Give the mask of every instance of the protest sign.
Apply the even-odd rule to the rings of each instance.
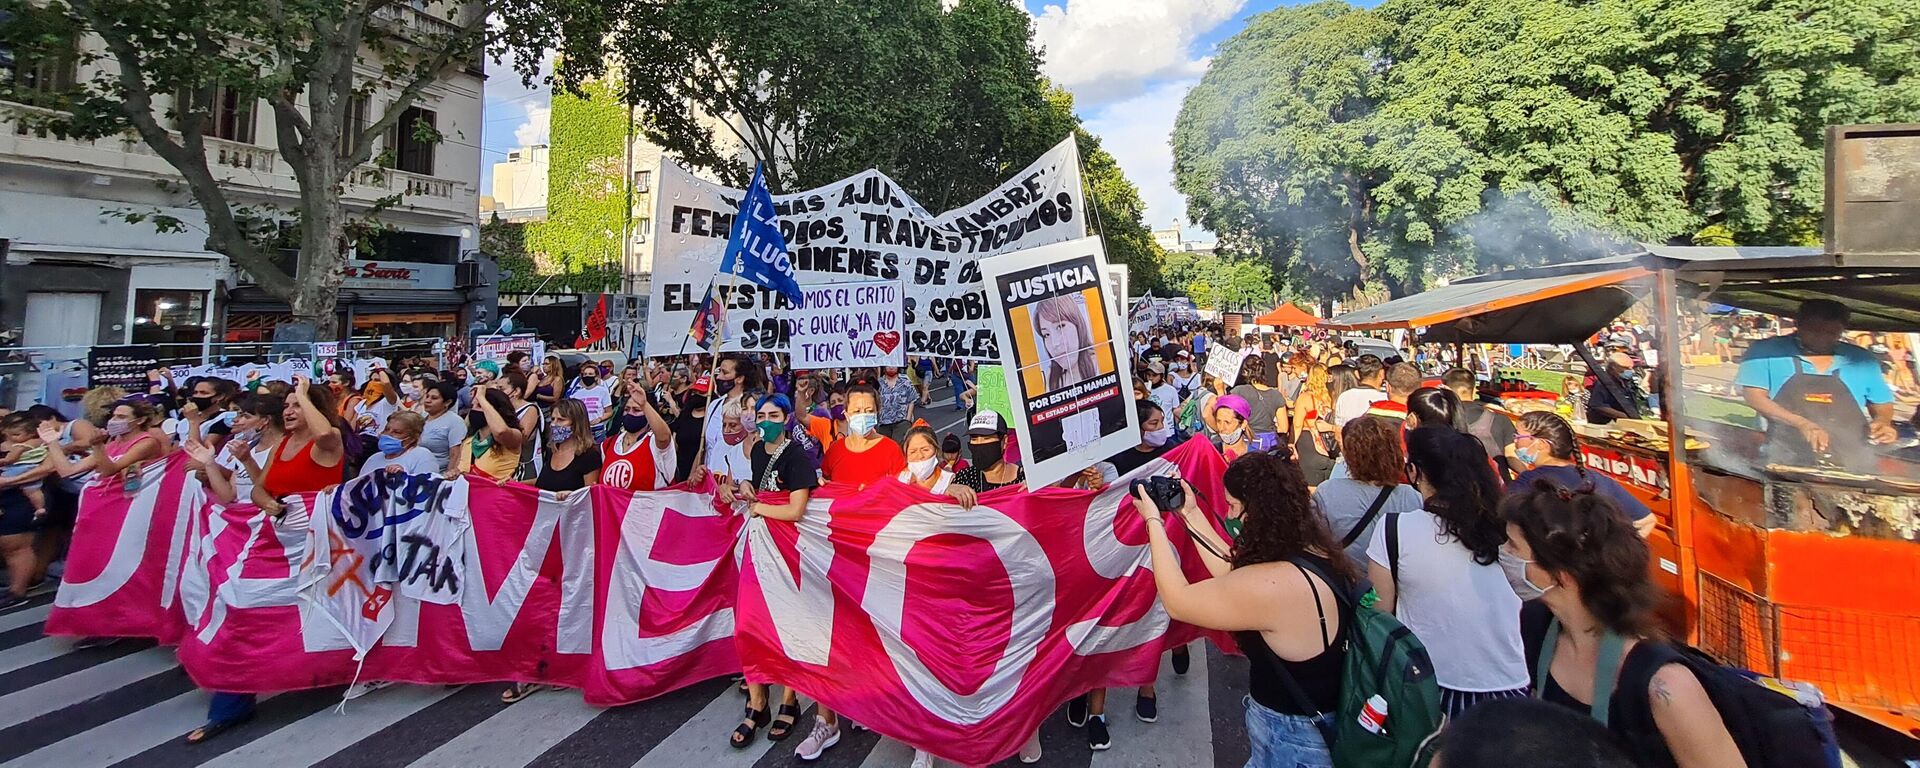
[[[118,346],[95,346],[89,348],[87,361],[88,387],[117,386],[132,394],[146,393],[153,383],[148,377],[148,372],[159,366],[159,352],[155,345],[122,345]]]
[[[902,318],[903,292],[897,281],[864,281],[805,286],[803,306],[786,313],[790,323],[792,366],[800,370],[839,367],[902,366],[905,355]]]
[[[1015,413],[1010,402],[1005,371],[1001,365],[980,364],[976,371],[976,408],[980,410],[991,410],[997,412],[1011,425]]]
[[[544,352],[544,345],[533,334],[518,334],[509,336],[484,336],[476,337],[472,360],[476,362],[490,360],[502,364],[512,352],[519,351],[526,352],[531,356],[538,344]]]
[[[904,286],[903,343],[906,354],[982,360],[999,359],[977,260],[987,256],[1086,236],[1085,211],[1076,144],[1068,138],[988,195],[945,214],[932,215],[883,173],[872,169],[834,184],[773,198],[778,227],[789,252],[795,279],[803,287],[875,279],[900,282]],[[791,340],[784,317],[795,307],[772,289],[719,272],[744,192],[708,182],[671,162],[661,169],[655,218],[666,230],[655,243],[645,346],[648,355],[667,356],[703,349],[689,333],[709,292],[716,301],[705,315],[701,338],[720,351],[789,351]]]
[[[1223,458],[1207,441],[1191,441],[1100,491],[990,491],[969,509],[887,477],[860,490],[846,484],[823,487],[797,523],[747,517],[744,507],[718,504],[709,492],[680,489],[634,493],[597,484],[564,500],[519,483],[390,481],[402,497],[445,495],[441,512],[471,521],[448,567],[458,574],[457,600],[444,604],[396,587],[380,607],[389,622],[361,661],[340,627],[359,624],[366,593],[351,581],[338,584],[352,599],[315,600],[323,561],[348,556],[328,543],[336,492],[287,496],[287,514],[272,518],[250,504],[214,504],[178,452],[133,499],[113,477],[96,482],[83,493],[68,573],[44,626],[53,635],[157,638],[177,645],[181,666],[201,688],[241,693],[316,689],[370,679],[440,686],[512,680],[576,687],[593,707],[631,703],[741,670],[753,682],[788,683],[873,730],[962,765],[984,765],[1009,757],[1071,691],[1148,684],[1157,674],[1162,654],[1201,635],[1197,628],[1172,621],[1158,600],[1143,521],[1127,496],[1128,480],[1151,475],[1183,475],[1210,522],[1224,516]],[[1191,580],[1208,578],[1190,537],[1172,541],[1182,569]]]
[[[1204,372],[1224,382],[1229,387],[1237,385],[1242,363],[1246,356],[1244,352],[1231,349],[1222,344],[1215,344],[1209,348],[1205,365]],[[1253,351],[1250,346],[1245,352],[1249,353]]]
[[[1010,351],[1015,364],[1005,375],[1014,414],[1008,421],[1016,429],[1028,461],[1025,467],[1030,487],[1045,486],[1139,443],[1138,417],[1132,402],[1132,381],[1123,344],[1114,337],[1121,319],[1106,298],[1105,257],[1099,238],[1087,238],[1015,252],[981,261],[981,270],[989,285],[1001,348]]]

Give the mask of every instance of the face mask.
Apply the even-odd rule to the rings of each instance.
[[[724,381],[716,379],[712,383],[715,394],[722,395],[730,393],[734,387],[735,382],[730,380]]]
[[[765,442],[770,443],[776,442],[785,431],[786,426],[783,422],[775,421],[763,421],[758,422],[758,427],[761,437]]]
[[[938,464],[938,458],[930,457],[926,459],[909,462],[908,467],[913,476],[916,480],[923,481],[932,476]]]
[[[877,415],[864,413],[862,414],[850,414],[846,418],[849,431],[853,434],[864,436],[871,434],[877,427]]]
[[[970,444],[970,451],[976,464],[983,470],[989,469],[1000,463],[1003,458],[1003,443],[997,440],[991,443],[977,444]]]
[[[1538,462],[1539,457],[1536,451],[1530,448],[1525,448],[1515,447],[1515,457],[1524,464],[1533,465]]]
[[[484,413],[477,409],[469,414],[469,425],[473,433],[488,428],[488,421]]]
[[[196,396],[188,399],[201,412],[210,411],[213,407],[213,397],[206,397]]]
[[[1543,587],[1534,585],[1527,577],[1526,568],[1535,561],[1523,559],[1503,548],[1499,553],[1498,562],[1510,586],[1522,602],[1539,599],[1556,585],[1550,585]]]
[[[111,437],[120,437],[128,434],[131,430],[131,422],[114,420],[110,420],[105,427],[105,432]]]
[[[377,442],[378,449],[382,454],[391,455],[395,455],[400,453],[405,450],[404,442],[399,438],[389,435],[379,435]]]
[[[1150,431],[1143,433],[1143,441],[1145,444],[1156,448],[1165,445],[1172,435],[1174,430],[1170,427],[1162,427],[1161,429]]]
[[[555,443],[563,443],[569,441],[572,437],[574,433],[570,426],[556,425],[549,429],[549,436],[551,441]]]
[[[631,432],[642,432],[647,430],[649,425],[645,414],[622,414],[621,426],[624,431]]]
[[[1245,435],[1243,431],[1237,429],[1231,433],[1221,435],[1222,442],[1228,444],[1237,444],[1241,442],[1245,439]]]
[[[230,440],[252,444],[258,437],[260,432],[256,429],[234,431],[230,435]]]

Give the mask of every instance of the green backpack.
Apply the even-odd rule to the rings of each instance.
[[[1433,755],[1429,743],[1444,722],[1440,691],[1428,653],[1413,632],[1390,615],[1358,603],[1354,596],[1336,586],[1341,583],[1312,562],[1296,562],[1296,566],[1308,568],[1333,588],[1347,624],[1347,643],[1340,706],[1332,721],[1321,725],[1322,735],[1328,740],[1335,768],[1424,768]],[[1282,668],[1282,679],[1302,711],[1314,711],[1303,691]],[[1385,704],[1384,716],[1368,703],[1376,698]]]

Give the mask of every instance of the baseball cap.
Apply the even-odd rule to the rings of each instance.
[[[1007,430],[1006,424],[998,412],[990,410],[985,410],[977,414],[969,423],[968,434],[972,436],[998,436],[1006,434]]]
[[[1183,349],[1177,353],[1178,359],[1188,360],[1192,359],[1192,354],[1188,351]]]
[[[710,374],[702,373],[694,382],[691,387],[693,391],[704,394],[708,393],[711,388],[711,378]]]
[[[1154,373],[1159,374],[1163,374],[1167,371],[1165,365],[1157,361],[1149,364],[1149,370]]]

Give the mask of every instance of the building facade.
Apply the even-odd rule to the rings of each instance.
[[[0,329],[0,346],[14,348],[11,360],[43,370],[84,356],[91,345],[157,344],[167,356],[184,358],[225,343],[266,341],[290,315],[286,304],[269,296],[221,255],[205,250],[205,222],[176,170],[131,134],[85,142],[34,128],[29,118],[42,107],[0,100]],[[485,269],[475,261],[484,71],[478,59],[426,90],[401,119],[403,126],[425,121],[446,138],[438,143],[421,142],[408,129],[389,132],[374,149],[389,167],[368,166],[346,186],[343,202],[352,217],[366,215],[382,199],[398,194],[400,202],[376,214],[381,232],[356,248],[345,270],[340,306],[343,334],[453,337],[463,333]],[[299,188],[277,149],[275,118],[264,103],[244,104],[236,97],[218,109],[206,134],[209,163],[236,205],[297,211]],[[0,63],[0,77],[57,94],[111,66],[100,41],[90,36],[75,42],[75,56],[45,62],[12,57]],[[384,9],[375,22],[406,27],[450,27],[449,22],[404,3]],[[358,111],[369,124],[382,113],[387,93],[375,92]],[[182,232],[157,232],[151,215],[171,216],[186,225]],[[16,403],[31,398],[32,381],[15,381]],[[288,250],[281,265],[292,272],[300,254]],[[115,212],[147,214],[145,222],[129,223]],[[377,61],[363,64],[368,79],[378,78]]]

